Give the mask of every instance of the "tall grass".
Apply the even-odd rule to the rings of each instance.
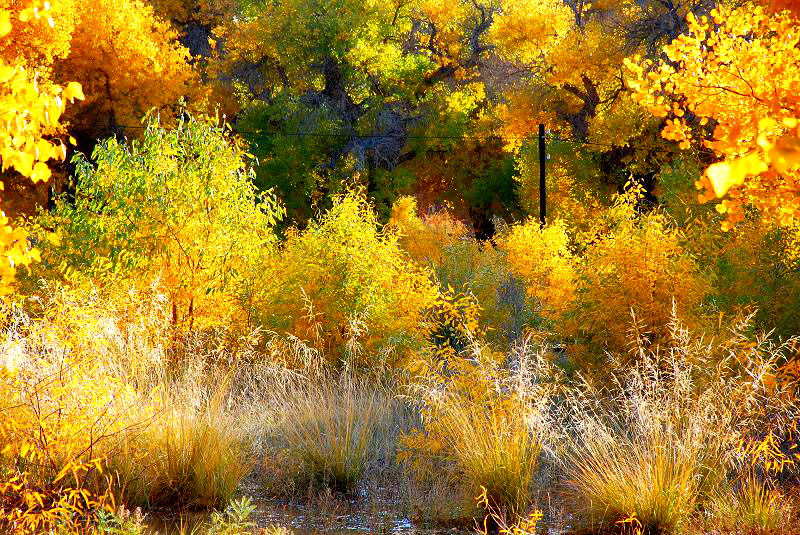
[[[231,500],[240,482],[252,470],[251,441],[240,425],[242,409],[235,404],[232,371],[243,358],[242,354],[228,349],[213,335],[188,335],[178,340],[169,338],[170,350],[160,352],[158,363],[145,369],[126,366],[124,357],[115,359],[116,373],[125,377],[128,382],[138,386],[143,414],[149,415],[147,420],[125,435],[124,440],[108,453],[109,465],[116,476],[121,495],[128,505],[154,508],[218,508]]]
[[[672,344],[665,348],[650,351],[642,342],[629,369],[619,367],[601,389],[587,385],[571,392],[569,422],[566,431],[569,440],[563,459],[568,491],[575,499],[576,510],[592,523],[610,523],[634,514],[646,532],[673,532],[685,526],[718,489],[727,485],[726,476],[732,467],[740,437],[755,433],[768,417],[778,412],[764,382],[781,357],[780,352],[763,340],[752,345],[737,332],[721,343],[691,339],[685,330],[673,325]]]
[[[218,407],[212,405],[195,408],[180,404],[165,408],[145,430],[131,434],[110,458],[111,470],[117,477],[126,504],[149,507],[183,507],[210,508],[222,506],[232,498],[241,480],[250,471],[252,464],[249,459],[247,443],[238,431],[235,420]]]
[[[635,436],[610,436],[598,430],[585,437],[570,455],[567,467],[568,486],[581,497],[584,503],[579,505],[594,519],[618,520],[632,513],[650,531],[670,531],[682,525],[695,512],[701,496],[701,489],[707,485],[707,478],[712,474],[718,476],[725,473],[717,458],[707,465],[708,451],[716,445],[704,444],[696,437],[688,437],[675,430],[665,429],[634,430]]]
[[[479,490],[483,487],[492,506],[512,514],[523,514],[531,502],[531,488],[542,447],[539,441],[529,430],[523,410],[511,411],[496,405],[488,406],[460,400],[451,400],[444,403],[439,418],[439,425],[448,451],[466,485],[470,488]]]
[[[383,388],[352,379],[336,379],[317,377],[291,386],[274,400],[273,410],[278,418],[272,431],[273,441],[266,464],[272,475],[295,491],[329,488],[340,493],[353,494],[367,471],[382,455],[393,403],[390,394]]]
[[[212,336],[186,336],[177,344],[170,328],[168,313],[154,288],[104,295],[91,285],[70,287],[51,284],[43,286],[33,308],[37,316],[18,311],[0,334],[0,350],[13,349],[21,391],[45,387],[44,403],[24,408],[33,415],[38,411],[50,415],[47,422],[28,422],[37,434],[52,422],[54,437],[45,436],[51,445],[57,437],[61,443],[59,457],[52,459],[56,474],[63,463],[99,459],[110,469],[101,476],[111,475],[116,498],[132,506],[161,507],[171,506],[216,507],[228,502],[242,477],[250,468],[245,437],[238,431],[234,415],[226,405],[230,397],[228,375],[219,362],[233,361],[238,357]]]
[[[489,507],[512,519],[525,514],[533,503],[533,484],[538,472],[541,453],[549,435],[548,407],[555,391],[554,385],[538,380],[550,367],[542,352],[534,352],[531,337],[525,337],[507,354],[498,353],[472,339],[466,349],[457,354],[432,353],[427,360],[420,363],[420,374],[413,390],[420,401],[423,418],[422,429],[404,436],[402,456],[418,483],[436,486],[435,478],[448,478],[453,491],[468,499],[463,509],[473,515],[482,513],[476,507],[475,497],[483,493]]]
[[[707,528],[733,533],[742,532],[750,534],[779,534],[792,532],[792,507],[785,496],[758,478],[752,471],[748,470],[742,478],[731,487],[719,489],[712,498],[707,509],[709,519]]]

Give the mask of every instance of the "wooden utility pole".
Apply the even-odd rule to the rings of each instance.
[[[540,201],[539,205],[540,211],[540,222],[543,227],[546,222],[546,153],[545,130],[544,124],[539,124],[539,153],[540,175],[539,192],[540,190]]]

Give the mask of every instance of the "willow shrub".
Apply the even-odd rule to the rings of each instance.
[[[274,270],[259,283],[253,302],[253,312],[257,322],[278,331],[291,334],[319,351],[334,363],[350,362],[357,365],[395,364],[424,342],[424,314],[436,297],[435,289],[427,272],[414,264],[398,244],[398,234],[379,224],[375,213],[362,192],[355,191],[336,197],[330,210],[302,230],[291,229],[275,260]]]
[[[684,236],[665,213],[657,210],[643,212],[640,206],[642,199],[640,190],[632,189],[617,198],[614,204],[599,217],[590,231],[579,235],[557,220],[543,228],[533,220],[513,227],[500,244],[507,253],[512,272],[522,279],[535,310],[550,322],[552,330],[573,343],[573,355],[594,364],[593,355],[602,355],[604,349],[621,353],[627,350],[630,332],[646,333],[653,344],[668,339],[673,310],[677,310],[681,318],[693,325],[701,321],[703,300],[711,292],[713,276],[701,267],[693,256]]]
[[[55,234],[42,241],[44,266],[59,268],[68,275],[76,272],[90,277],[98,283],[123,280],[145,286],[158,278],[160,290],[168,299],[173,326],[181,332],[240,324],[249,318],[245,302],[253,271],[260,270],[277,240],[272,228],[282,215],[282,209],[276,199],[255,190],[247,156],[240,144],[223,128],[206,118],[180,120],[174,128],[162,128],[155,119],[149,118],[140,140],[106,139],[95,148],[91,160],[82,155],[75,156],[74,195],[57,197],[52,210],[39,215],[38,226],[53,230]]]
[[[398,199],[393,205],[389,225],[400,234],[400,246],[419,264],[430,268],[444,295],[452,292],[449,288],[474,297],[480,304],[480,321],[487,328],[485,335],[491,341],[506,346],[521,336],[527,323],[532,320],[521,279],[510,272],[505,253],[497,248],[492,241],[477,239],[467,226],[444,209],[420,215],[417,203],[413,197],[405,196]],[[498,220],[498,233],[506,230]],[[542,257],[536,257],[534,261],[541,262]]]

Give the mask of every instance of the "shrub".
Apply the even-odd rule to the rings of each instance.
[[[241,299],[247,291],[246,284],[255,269],[261,270],[267,253],[277,240],[272,229],[282,211],[273,197],[256,194],[243,150],[220,128],[209,119],[182,119],[174,129],[163,128],[152,118],[147,121],[141,141],[125,142],[112,138],[96,146],[91,162],[80,155],[75,158],[74,198],[59,197],[51,211],[40,214],[38,225],[55,230],[61,239],[42,240],[45,261],[51,266],[89,275],[99,284],[106,280],[134,280],[142,288],[158,278],[159,288],[168,298],[173,326],[180,332],[233,325],[250,316]]]
[[[227,382],[206,363],[216,356],[199,342],[182,344],[191,354],[191,366],[178,370],[167,357],[170,328],[168,308],[158,298],[158,293],[117,291],[103,298],[89,286],[67,286],[52,284],[44,286],[30,308],[38,312],[34,317],[16,309],[0,338],[0,353],[3,357],[0,387],[0,447],[9,455],[0,459],[3,491],[1,525],[8,521],[37,530],[77,519],[87,530],[97,519],[102,525],[105,508],[113,502],[147,506],[181,505],[211,507],[226,503],[249,468],[247,444],[222,403],[228,399]],[[26,483],[12,492],[6,483]],[[25,500],[43,498],[35,508]]]
[[[489,340],[507,346],[521,336],[525,325],[530,318],[530,312],[526,305],[523,287],[519,279],[510,273],[504,254],[496,248],[492,242],[477,240],[466,226],[444,209],[419,216],[416,200],[412,197],[401,197],[393,206],[389,225],[397,231],[400,237],[400,245],[418,263],[431,269],[440,288],[440,299],[447,299],[453,288],[477,300],[480,306],[480,325],[486,330],[484,334]]]
[[[392,401],[383,389],[352,379],[333,379],[323,376],[307,380],[284,391],[274,402],[272,409],[278,417],[273,430],[273,446],[268,454],[267,467],[280,484],[288,485],[281,491],[286,492],[329,489],[346,494],[354,493],[366,472],[381,456],[392,410]]]
[[[415,198],[408,196],[402,196],[393,205],[389,225],[397,230],[400,237],[399,243],[417,262],[438,267],[446,263],[446,249],[453,246],[469,237],[469,231],[463,223],[450,215],[445,209],[429,214],[422,219],[419,215],[417,202]]]
[[[584,241],[585,245],[580,272],[580,295],[571,329],[575,336],[587,338],[590,342],[615,351],[626,349],[631,328],[635,327],[640,333],[646,333],[652,343],[669,338],[674,309],[694,327],[698,307],[711,288],[709,277],[700,268],[683,243],[683,235],[662,212],[656,210],[641,214],[637,213],[636,204],[640,199],[638,190],[633,190],[618,199],[616,203],[606,214],[605,218]]]
[[[500,238],[500,247],[507,253],[507,259],[513,273],[524,281],[526,293],[535,303],[535,312],[551,320],[557,321],[563,318],[576,301],[577,282],[577,260],[572,251],[572,245],[566,224],[562,221],[556,220],[543,229],[538,221],[530,220],[522,224],[513,226],[505,237]]]
[[[436,295],[426,272],[413,264],[398,246],[394,232],[379,227],[375,214],[362,193],[352,192],[336,198],[331,209],[317,221],[312,221],[304,231],[291,230],[281,249],[273,281],[266,281],[254,304],[259,323],[280,331],[285,331],[302,340],[339,365],[349,358],[354,364],[368,364],[368,359],[396,348],[396,359],[404,357],[404,350],[417,348],[423,340],[423,313]]]
[[[756,311],[756,326],[765,331],[775,330],[776,335],[784,337],[792,336],[800,332],[800,276],[797,259],[792,257],[798,251],[797,232],[789,228],[775,228],[753,219],[749,218],[729,232],[715,231],[720,223],[716,219],[703,221],[704,225],[695,225],[694,234],[704,233],[706,237],[705,241],[697,240],[699,247],[695,247],[698,257],[706,261],[717,275],[717,284],[712,296],[713,304],[722,311],[735,314],[739,309],[752,309]]]
[[[96,516],[112,503],[112,482],[108,479],[105,451],[128,427],[137,426],[137,416],[131,409],[137,403],[137,393],[129,384],[109,373],[98,349],[102,344],[95,342],[94,322],[82,322],[85,310],[63,306],[60,314],[52,310],[42,318],[29,317],[18,309],[12,310],[0,334],[0,493],[0,530],[12,530],[16,533],[40,533],[64,524],[73,530],[86,529],[94,523]]]
[[[646,334],[653,344],[667,338],[674,306],[685,320],[697,326],[703,299],[711,290],[711,277],[702,270],[685,245],[683,236],[663,212],[656,210],[642,213],[639,207],[642,194],[638,189],[631,189],[614,202],[586,235],[571,237],[565,225],[558,220],[543,228],[535,220],[514,227],[501,245],[507,252],[512,271],[524,281],[528,296],[535,301],[535,307],[561,336],[573,341],[576,356],[590,356],[606,349],[619,352],[626,350],[631,330]]]

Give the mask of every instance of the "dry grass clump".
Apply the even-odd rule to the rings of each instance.
[[[381,456],[385,448],[390,419],[393,413],[393,402],[389,393],[384,388],[356,379],[319,376],[294,383],[274,398],[271,409],[276,416],[266,466],[274,480],[284,487],[279,491],[293,493],[312,489],[321,490],[327,488],[341,493],[352,494],[367,471]]]
[[[456,465],[459,475],[468,487],[480,490],[483,486],[491,503],[505,511],[525,512],[531,501],[531,486],[535,475],[542,446],[538,439],[527,426],[524,410],[511,411],[499,404],[487,406],[460,400],[450,400],[443,404],[438,423],[449,456]]]
[[[209,508],[223,506],[232,498],[240,482],[251,468],[246,440],[239,432],[234,419],[212,403],[197,409],[178,402],[176,406],[165,406],[145,430],[133,433],[110,458],[111,470],[118,476],[122,495],[127,504],[149,507],[180,507]]]
[[[547,414],[555,392],[554,384],[539,380],[550,367],[542,354],[534,353],[530,337],[521,341],[509,355],[494,352],[489,348],[473,342],[460,354],[431,354],[427,360],[420,363],[415,395],[420,399],[423,418],[422,427],[403,436],[401,457],[420,485],[437,483],[431,479],[446,478],[451,482],[451,489],[469,501],[461,507],[472,516],[482,516],[481,508],[476,506],[475,497],[483,492],[489,505],[510,518],[526,514],[533,501],[533,483],[538,471],[541,453],[550,433]]]
[[[767,419],[781,413],[780,396],[771,396],[765,384],[781,358],[781,351],[764,340],[751,343],[741,334],[746,324],[741,324],[726,341],[714,342],[692,339],[686,331],[673,324],[671,344],[658,350],[650,350],[640,342],[631,367],[611,373],[611,382],[599,389],[585,385],[570,393],[568,436],[572,437],[562,459],[569,493],[575,497],[575,508],[590,523],[612,523],[633,514],[646,532],[673,532],[685,526],[718,489],[727,485],[726,476],[732,468],[741,436],[754,436]]]
[[[786,496],[766,482],[758,478],[752,471],[748,471],[743,477],[732,486],[726,489],[721,489],[712,496],[706,511],[708,519],[707,524],[708,529],[729,533],[739,533],[765,535],[790,533],[795,526],[792,524],[793,508]]]
[[[635,429],[635,436],[611,435],[602,430],[584,431],[594,436],[584,436],[579,446],[571,453],[566,470],[569,478],[568,485],[583,501],[581,505],[592,519],[617,521],[631,512],[650,531],[670,531],[682,525],[694,512],[699,502],[701,491],[709,475],[718,476],[718,466],[704,464],[705,458],[713,454],[714,444],[707,449],[700,436],[687,436],[684,429]]]
[[[91,285],[68,286],[52,284],[44,286],[30,306],[35,315],[15,309],[0,337],[1,366],[15,369],[14,380],[0,386],[4,398],[6,385],[18,393],[19,402],[14,403],[21,431],[37,437],[51,469],[40,477],[53,481],[62,466],[77,466],[91,462],[98,467],[92,477],[103,482],[110,476],[116,499],[130,506],[162,507],[167,506],[217,507],[226,503],[249,468],[246,442],[226,405],[229,398],[228,385],[220,361],[236,357],[209,336],[187,336],[178,340],[171,332],[168,316],[157,295],[150,290],[103,294]],[[10,414],[0,405],[0,412],[5,417]]]
[[[151,416],[144,428],[131,431],[108,456],[111,467],[117,477],[124,501],[130,506],[196,508],[219,508],[231,500],[239,484],[252,468],[251,444],[253,440],[240,423],[244,414],[237,400],[239,392],[234,387],[234,369],[246,356],[217,345],[213,337],[189,336],[181,340],[179,345],[173,340],[170,358],[148,371],[135,373],[136,383],[140,385],[142,404]]]

